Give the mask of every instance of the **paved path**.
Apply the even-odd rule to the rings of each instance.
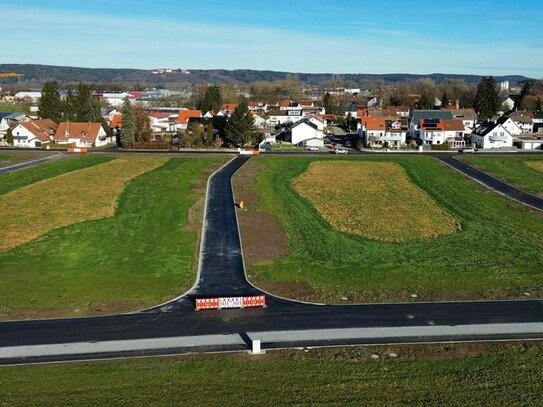
[[[61,153],[57,153],[52,155],[33,160],[31,160],[12,165],[0,168],[0,174],[5,173],[12,172],[14,171],[37,166],[47,162],[61,158],[64,155]]]
[[[512,186],[504,182],[457,159],[452,155],[434,155],[434,157],[486,187],[498,193],[523,204],[531,207],[536,210],[543,211],[543,199],[537,197]]]

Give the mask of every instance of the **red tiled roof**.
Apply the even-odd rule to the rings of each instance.
[[[364,127],[368,130],[385,130],[386,126],[385,123],[385,119],[381,117],[366,117],[363,119]]]
[[[61,122],[55,134],[55,141],[68,141],[69,138],[76,139],[80,139],[85,141],[94,142],[99,133],[101,128],[101,123],[83,122]]]
[[[229,102],[227,103],[223,103],[221,106],[221,110],[228,111],[233,111],[237,108],[238,104],[239,103],[233,103]]]
[[[122,121],[123,115],[120,113],[118,113],[113,115],[111,120],[110,123],[110,127],[114,129],[114,128],[118,127],[122,127]]]
[[[39,140],[43,142],[49,141],[49,135],[53,135],[58,127],[58,126],[53,120],[49,119],[42,119],[38,120],[33,120],[19,123],[19,124],[30,132]]]
[[[464,131],[465,129],[464,125],[462,120],[458,119],[453,119],[451,120],[441,120],[443,127],[445,131]]]
[[[183,110],[179,111],[178,118],[179,123],[182,124],[188,124],[189,119],[192,118],[198,118],[202,117],[202,112],[199,110],[190,110],[186,109],[188,110]]]

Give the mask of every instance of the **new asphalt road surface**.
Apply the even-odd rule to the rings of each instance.
[[[252,339],[260,338],[264,348],[393,343],[482,340],[526,339],[543,339],[543,302],[538,300],[425,303],[374,304],[360,305],[314,305],[285,300],[266,294],[268,306],[263,308],[194,311],[194,298],[206,297],[255,295],[262,293],[246,281],[231,180],[231,176],[250,158],[240,156],[233,159],[213,175],[209,181],[197,284],[188,293],[165,304],[137,313],[100,317],[6,322],[0,324],[0,364],[120,357],[140,355],[174,354],[192,351],[214,351],[247,349]]]

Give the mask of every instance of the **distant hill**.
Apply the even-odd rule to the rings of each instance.
[[[284,79],[290,72],[265,71],[244,69],[234,70],[175,70],[171,73],[153,74],[153,70],[98,68],[87,68],[28,64],[0,64],[0,72],[15,72],[24,74],[20,81],[22,85],[33,86],[41,86],[45,81],[56,80],[62,83],[84,82],[95,83],[138,84],[149,86],[175,86],[180,87],[203,83],[221,84],[228,81],[236,83],[247,83],[259,81],[274,81]],[[396,74],[338,74],[349,86],[359,87],[368,82],[379,80],[387,84],[392,84],[400,82],[413,82],[421,78],[429,77],[438,83],[447,78],[461,79],[470,84],[477,84],[482,76],[474,75],[433,73],[428,75],[395,73]],[[333,73],[295,73],[301,81],[308,85],[319,85],[326,84],[332,77]],[[507,80],[513,83],[521,82],[531,78],[519,75],[495,76],[498,82]],[[0,84],[9,82],[0,79]]]

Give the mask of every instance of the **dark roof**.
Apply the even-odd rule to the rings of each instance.
[[[413,110],[410,118],[410,122],[417,124],[420,122],[420,119],[439,119],[450,120],[454,118],[452,112],[448,111],[438,110]]]
[[[306,124],[315,129],[318,129],[317,125],[316,125],[308,120],[309,119],[304,119],[297,121],[291,128],[291,129],[296,127],[300,125],[305,123]]]
[[[9,116],[12,113],[10,112],[0,112],[0,120],[4,118],[5,117]]]
[[[494,122],[490,121],[481,124],[473,130],[473,134],[479,135],[480,136],[484,136],[491,132],[495,127],[499,124]],[[504,123],[499,123],[502,124]]]

